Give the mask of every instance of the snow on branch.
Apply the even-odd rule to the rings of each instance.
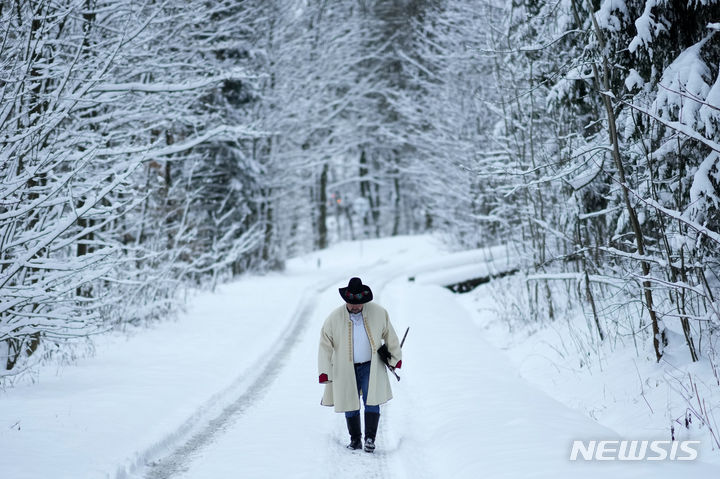
[[[672,218],[677,220],[696,231],[698,233],[707,237],[719,245],[720,245],[720,233],[716,232],[697,222],[689,219],[679,212],[670,209],[663,206],[655,200],[644,198],[639,195],[631,189],[628,190],[641,201],[646,204]]]
[[[97,156],[101,156],[105,157],[123,155],[133,155],[142,154],[144,162],[181,153],[191,149],[218,137],[231,140],[259,138],[268,136],[267,134],[253,129],[251,127],[230,125],[220,125],[200,135],[191,138],[185,141],[161,148],[157,148],[159,140],[154,143],[145,146],[133,148],[110,148],[98,149]]]
[[[125,181],[133,172],[140,163],[138,160],[135,164],[125,169],[122,173],[116,171],[114,180],[108,184],[91,199],[86,201],[84,205],[76,210],[74,214],[65,216],[65,218],[59,221],[51,233],[47,234],[23,255],[15,260],[14,264],[7,269],[0,278],[0,288],[5,287],[12,278],[34,257],[41,251],[46,248],[77,221],[77,220],[93,207],[107,195]]]
[[[534,274],[525,276],[526,281],[546,281],[561,280],[565,281],[569,280],[581,282],[585,280],[585,273],[548,273],[546,274]],[[595,275],[588,275],[591,282],[600,283],[605,284],[620,289],[624,289],[627,283],[611,276]]]
[[[635,53],[640,46],[649,46],[658,35],[667,29],[665,25],[657,20],[656,16],[652,10],[657,7],[658,0],[649,0],[645,2],[645,7],[643,13],[634,21],[637,33],[629,44],[628,49],[631,53]]]
[[[243,80],[256,79],[257,75],[251,75],[242,70],[236,70],[221,75],[205,78],[199,80],[177,83],[166,83],[162,82],[154,83],[135,82],[119,83],[116,84],[108,83],[99,84],[91,88],[90,92],[133,92],[156,93],[167,93],[180,92],[201,89],[228,80]]]
[[[720,143],[719,143],[704,136],[690,126],[678,121],[673,121],[665,119],[657,115],[646,109],[624,100],[619,100],[624,104],[628,106],[636,111],[646,115],[652,119],[657,121],[667,127],[682,134],[698,141],[704,144],[716,152],[720,152]]]

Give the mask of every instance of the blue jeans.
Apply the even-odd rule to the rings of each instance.
[[[370,369],[370,362],[365,362],[367,363],[355,364],[355,374],[357,387],[358,391],[362,393],[363,402],[365,405],[365,411],[379,413],[380,409],[379,405],[367,405],[367,392],[369,383]],[[359,414],[361,410],[344,412],[347,419]]]

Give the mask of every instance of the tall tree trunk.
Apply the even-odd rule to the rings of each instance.
[[[602,75],[596,63],[591,64],[596,87],[601,96],[607,115],[609,139],[612,145],[612,155],[618,174],[624,201],[634,235],[638,255],[644,258],[645,254],[644,238],[636,212],[630,201],[630,195],[620,151],[615,114],[609,92],[609,68],[607,58],[601,53]],[[650,280],[646,279],[650,276],[650,265],[648,261],[640,260],[643,279],[641,283],[645,300],[645,304],[651,320],[653,333],[653,344],[657,362],[661,360],[663,353],[663,348],[667,343],[664,327],[661,331],[654,306]],[[600,51],[605,51],[604,38],[602,32],[593,13],[592,3],[588,1],[588,6],[592,23],[598,39]],[[575,18],[580,26],[579,18]]]
[[[400,183],[399,179],[395,176],[394,181],[395,194],[394,207],[394,218],[392,232],[392,236],[396,236],[399,234],[401,217],[401,194]]]
[[[368,174],[367,157],[366,151],[364,148],[361,152],[359,163],[360,193],[361,197],[365,199],[372,210],[372,195],[370,189],[370,185],[366,178]],[[365,234],[369,225],[369,215],[365,213],[362,219],[363,233]]]
[[[329,169],[328,163],[324,163],[320,176],[318,198],[317,238],[316,249],[326,249],[328,245],[327,217],[328,213],[327,186],[328,169]]]

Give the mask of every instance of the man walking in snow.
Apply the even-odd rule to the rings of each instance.
[[[387,364],[393,368],[401,368],[401,350],[399,341],[386,310],[376,303],[371,303],[373,296],[371,289],[355,276],[350,279],[347,287],[339,288],[340,295],[345,303],[331,312],[322,327],[318,357],[319,381],[325,388],[321,404],[327,406],[334,406],[336,412],[344,412],[350,437],[349,449],[361,449],[360,394],[364,402],[365,436],[364,451],[374,452],[376,435],[380,416],[380,405],[391,399],[392,393],[385,365],[377,352],[384,342],[391,356]]]

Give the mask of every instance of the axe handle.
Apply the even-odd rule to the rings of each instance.
[[[401,378],[395,371],[395,368],[388,365],[388,368],[396,378],[399,382]],[[407,336],[409,330],[409,326],[405,332],[402,340],[400,344],[401,349],[403,345]]]
[[[404,344],[406,338],[409,331],[409,327],[408,326],[404,334],[402,341],[401,340],[400,347],[401,347],[401,349]]]

